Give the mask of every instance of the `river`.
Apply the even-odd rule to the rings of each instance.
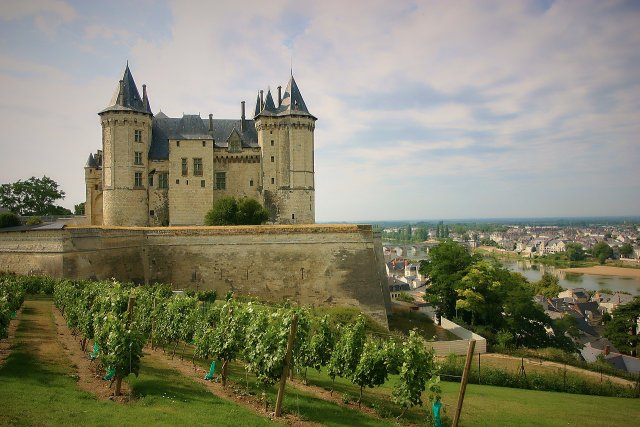
[[[535,263],[525,260],[502,260],[501,258],[500,263],[510,270],[523,274],[530,282],[539,281],[544,272],[548,272],[558,277],[560,286],[564,288],[572,288],[581,287],[587,290],[594,290],[606,289],[612,291],[624,291],[634,295],[640,295],[640,278],[596,275],[588,274],[568,273],[557,269],[551,266]]]

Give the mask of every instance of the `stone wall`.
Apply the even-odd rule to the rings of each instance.
[[[279,301],[287,299],[306,305],[331,305],[356,307],[386,325],[390,304],[380,239],[370,226],[340,225],[302,225],[296,226],[200,227],[138,228],[68,227],[62,230],[34,230],[26,232],[0,232],[0,269],[24,274],[38,273],[77,278],[116,279],[141,283],[168,282],[182,288],[215,289],[221,296],[229,290],[259,298]]]

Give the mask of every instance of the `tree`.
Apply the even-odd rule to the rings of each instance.
[[[74,215],[85,215],[85,203],[83,202],[75,205],[74,206]]]
[[[431,249],[429,255],[429,260],[420,262],[420,273],[430,278],[431,285],[427,288],[424,299],[436,307],[436,311],[447,317],[453,317],[455,314],[455,309],[457,296],[456,288],[469,266],[480,258],[471,256],[463,246],[450,240],[446,240]]]
[[[365,332],[365,320],[363,316],[360,316],[355,323],[342,328],[341,335],[334,348],[328,367],[328,373],[332,380],[335,380],[336,375],[345,378],[351,378],[359,362],[363,349],[366,337]]]
[[[236,224],[241,225],[258,225],[267,221],[269,217],[268,211],[256,200],[252,198],[243,198],[238,200],[237,204],[238,208],[236,215]]]
[[[19,215],[67,215],[72,213],[69,210],[55,204],[54,202],[64,198],[65,192],[59,189],[57,183],[46,175],[41,178],[31,177],[25,181],[19,180],[14,183],[0,185],[0,206],[4,206],[13,212]]]
[[[607,259],[613,257],[613,250],[606,242],[602,241],[603,242],[599,242],[592,247],[591,252],[593,257],[597,258],[600,264],[604,264]]]
[[[612,319],[606,324],[605,335],[621,352],[632,356],[636,356],[640,347],[640,336],[638,333],[638,321],[640,318],[640,296],[636,296],[632,301],[626,304],[618,306],[612,313]]]
[[[584,260],[585,256],[584,250],[581,244],[576,242],[571,242],[566,244],[566,255],[569,261],[579,261]]]
[[[545,297],[552,298],[557,297],[559,293],[566,290],[559,285],[559,279],[551,273],[545,272],[539,281],[532,284],[532,289],[536,295],[544,295]]]
[[[634,252],[634,250],[631,244],[627,243],[623,244],[619,248],[620,255],[626,258],[630,258]]]
[[[232,196],[227,196],[216,201],[213,205],[212,209],[207,212],[205,219],[205,225],[213,226],[228,225],[258,225],[264,223],[269,217],[267,210],[254,199],[250,198],[241,198],[239,200]]]

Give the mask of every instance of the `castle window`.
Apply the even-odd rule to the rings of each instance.
[[[206,141],[202,141],[202,146],[205,147],[206,147]]]
[[[142,165],[142,152],[134,152],[134,164],[137,165]]]
[[[150,216],[152,216],[153,217],[155,213],[154,210],[150,210]]]
[[[176,146],[179,147],[180,147],[180,141],[176,141]]]
[[[216,189],[221,190],[225,190],[226,188],[226,172],[216,172],[215,175],[215,181]]]
[[[292,220],[295,220],[295,214],[292,214]]]
[[[271,180],[271,184],[275,184],[275,178],[272,177]]]
[[[271,146],[274,146],[274,140],[271,140]]]
[[[98,184],[95,184],[94,189],[96,190],[100,189],[99,188]]]
[[[166,172],[160,172],[158,175],[158,188],[163,189],[169,188],[168,187],[168,173]]]
[[[253,187],[254,183],[253,179],[252,181],[251,179],[249,182],[250,187]]]
[[[273,134],[273,132],[274,131],[270,130],[270,134]]]
[[[271,162],[273,163],[275,161],[275,157],[273,156],[271,156]]]
[[[178,179],[176,179],[176,184],[179,184],[180,182],[180,180]]]
[[[134,177],[134,187],[143,187],[142,172],[135,172]]]
[[[201,187],[204,188],[206,186],[205,181],[206,180],[201,180]]]
[[[188,159],[186,158],[182,158],[182,176],[187,176],[188,174]]]
[[[202,158],[194,158],[193,161],[193,170],[194,176],[201,176],[203,175],[203,171]]]
[[[149,174],[148,177],[148,185],[149,187],[153,187],[153,174]]]
[[[134,130],[134,141],[137,142],[142,142],[142,130]]]

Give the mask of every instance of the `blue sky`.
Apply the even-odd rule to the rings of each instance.
[[[0,14],[0,126],[3,132],[0,183],[46,174],[60,183],[67,196],[63,204],[69,207],[84,200],[83,166],[89,153],[100,147],[100,128],[97,112],[106,107],[128,60],[138,86],[147,83],[152,109],[175,117],[187,113],[224,118],[238,118],[242,99],[252,108],[257,90],[286,84],[291,65],[309,110],[319,118],[316,129],[316,216],[318,221],[357,221],[391,219],[437,219],[491,217],[640,215],[640,1],[321,1],[245,1],[126,1],[3,0]]]

